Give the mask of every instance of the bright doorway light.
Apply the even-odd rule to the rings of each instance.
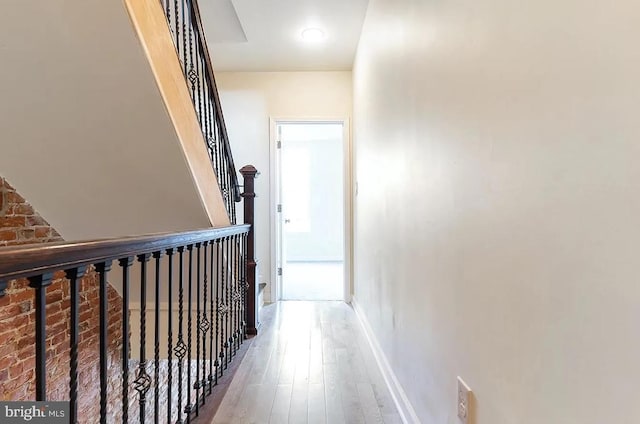
[[[312,43],[322,42],[325,38],[325,32],[318,28],[307,28],[302,31],[301,36],[304,41]]]

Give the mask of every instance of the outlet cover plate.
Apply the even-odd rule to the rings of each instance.
[[[467,384],[463,381],[461,377],[457,377],[457,415],[459,419],[462,424],[468,424],[470,412],[469,407],[469,401],[471,390]]]

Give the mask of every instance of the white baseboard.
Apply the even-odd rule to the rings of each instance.
[[[366,338],[373,352],[375,359],[393,399],[403,423],[408,424],[420,424],[420,421],[403,388],[392,369],[386,356],[381,348],[365,315],[357,302],[355,297],[352,297],[351,304],[365,333]]]

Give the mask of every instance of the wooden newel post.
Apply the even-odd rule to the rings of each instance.
[[[247,325],[246,330],[247,334],[256,335],[259,327],[258,314],[258,290],[256,278],[256,262],[255,255],[254,200],[256,196],[255,192],[254,183],[255,178],[258,172],[256,168],[250,164],[240,169],[242,175],[244,180],[244,189],[242,194],[244,206],[244,224],[251,224],[247,239],[247,266],[246,275],[248,287],[247,294],[247,303],[246,307],[247,313]]]

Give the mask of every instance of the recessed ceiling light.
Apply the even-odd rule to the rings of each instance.
[[[325,32],[318,28],[307,28],[302,31],[301,36],[304,41],[311,42],[319,42],[325,39]]]

